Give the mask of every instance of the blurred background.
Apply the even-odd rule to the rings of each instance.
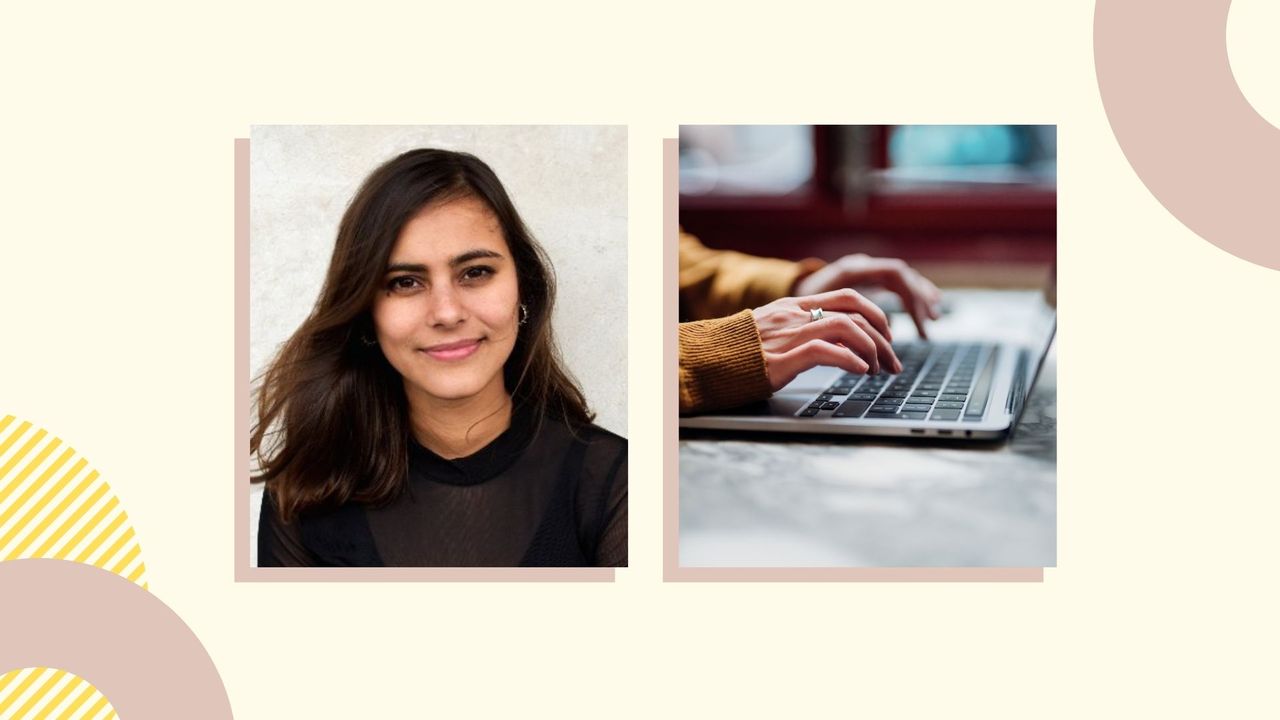
[[[687,125],[680,128],[680,225],[711,247],[796,260],[811,256],[829,260],[854,252],[904,259],[940,285],[1041,288],[1056,249],[1056,125],[877,125],[855,126],[793,125]]]

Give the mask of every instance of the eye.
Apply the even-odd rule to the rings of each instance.
[[[463,270],[460,276],[461,280],[465,282],[472,283],[480,282],[488,278],[494,274],[494,269],[488,266],[479,265],[475,266],[471,266]]]
[[[388,291],[401,293],[413,291],[422,287],[422,283],[417,277],[406,275],[391,278],[386,285]]]

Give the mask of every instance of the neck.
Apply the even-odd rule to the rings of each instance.
[[[425,447],[443,458],[450,459],[468,456],[490,443],[511,426],[512,400],[499,382],[495,392],[489,391],[471,397],[453,400],[409,396],[410,423],[416,439]]]

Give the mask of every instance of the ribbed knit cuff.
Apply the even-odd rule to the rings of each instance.
[[[744,310],[729,317],[679,324],[679,349],[680,413],[689,414],[733,407],[764,399],[772,393],[758,330],[751,310]]]

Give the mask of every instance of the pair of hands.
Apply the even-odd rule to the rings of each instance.
[[[890,290],[901,298],[903,306],[911,316],[922,338],[926,338],[925,321],[939,318],[938,305],[942,295],[936,286],[902,261],[857,254],[843,257],[797,282],[794,289],[797,296],[780,299],[752,311],[762,342],[770,383],[775,393],[805,370],[819,365],[834,366],[857,374],[898,373],[903,367],[891,348],[892,336],[887,316],[881,309],[849,286],[872,285]],[[810,309],[823,309],[823,319],[812,322]]]

